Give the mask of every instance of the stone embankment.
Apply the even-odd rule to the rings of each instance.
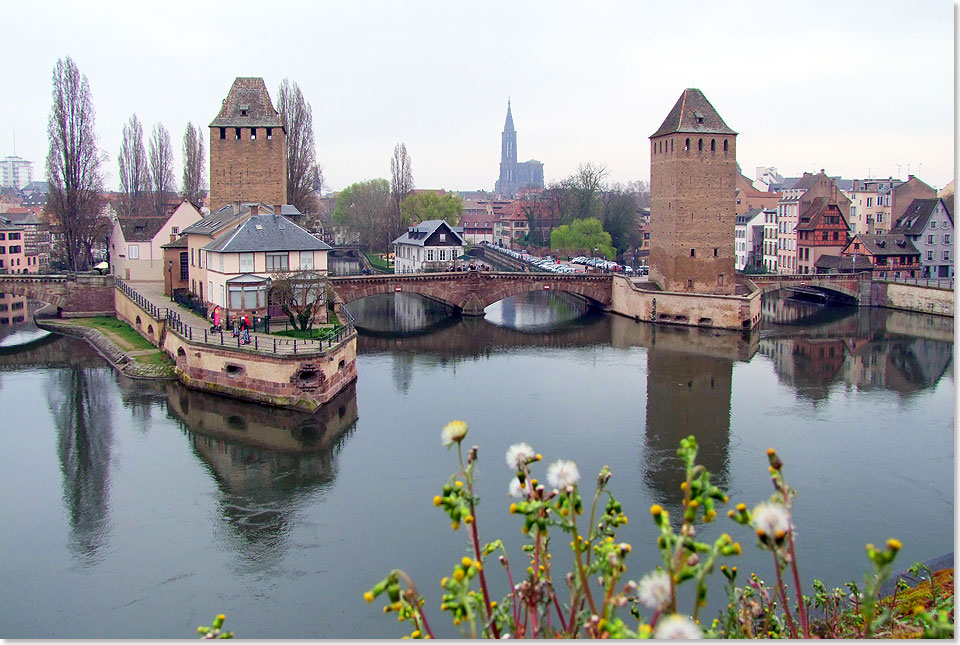
[[[165,364],[150,364],[137,362],[134,357],[120,349],[111,339],[98,330],[85,326],[37,317],[35,321],[38,327],[45,330],[69,336],[81,338],[90,343],[103,358],[122,374],[132,378],[158,380],[176,380],[172,366]]]

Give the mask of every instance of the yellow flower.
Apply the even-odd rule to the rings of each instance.
[[[902,549],[902,544],[899,540],[894,538],[887,539],[886,545],[888,549],[896,551]]]
[[[472,562],[471,558],[465,556],[465,557],[462,558],[461,563],[463,567],[469,567],[472,563]]]
[[[440,583],[442,587],[446,587],[447,583],[448,583],[449,579],[448,577],[443,577],[440,582]]]
[[[740,503],[736,505],[736,510],[740,512],[744,512],[746,510],[746,506],[744,503]]]
[[[491,609],[495,609],[498,605],[497,601],[491,601],[490,604]]]
[[[433,503],[435,507],[437,507],[442,503],[442,499],[440,495],[433,497]]]
[[[421,634],[419,630],[415,630],[410,634],[411,638],[419,638]]]
[[[512,502],[509,508],[509,513],[514,514],[517,512],[518,508],[517,504]]]
[[[369,603],[369,602],[373,602],[374,598],[374,594],[370,591],[366,591],[363,595],[365,601]]]
[[[397,602],[392,603],[391,608],[394,611],[400,611],[402,607],[402,603],[399,601],[395,601]]]
[[[462,581],[465,575],[462,569],[456,569],[453,574],[454,579],[458,582]]]
[[[775,454],[775,450],[772,448],[768,448],[770,449],[767,449],[766,453],[768,456],[772,456]]]
[[[651,506],[650,511],[651,515],[656,516],[660,515],[663,511],[663,509],[659,504],[655,504]]]
[[[740,544],[738,542],[733,544],[734,551],[737,555],[741,555],[742,551]],[[736,571],[736,567],[734,567],[732,571]]]
[[[464,522],[469,525],[473,523],[474,519],[474,517],[473,516],[468,514],[464,518]]]
[[[451,523],[451,529],[455,531],[459,529],[460,525],[459,522],[454,521],[454,522]]]
[[[463,482],[458,480],[454,482],[455,487],[460,488],[463,486]]]

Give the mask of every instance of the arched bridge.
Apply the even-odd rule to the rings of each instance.
[[[114,279],[112,275],[84,274],[0,274],[0,293],[9,293],[39,300],[56,306],[60,312],[68,314],[101,314],[112,315],[115,310],[114,297]]]
[[[870,297],[871,276],[869,272],[859,272],[857,273],[833,274],[754,275],[748,276],[751,281],[759,287],[763,294],[783,289],[789,289],[802,292],[818,292],[829,298],[838,299],[838,295],[859,304],[867,304]]]
[[[532,291],[551,291],[572,293],[584,297],[594,305],[603,308],[610,307],[612,300],[612,275],[573,275],[508,273],[477,271],[398,275],[333,277],[329,280],[335,292],[344,303],[374,295],[399,292],[414,293],[449,304],[464,315],[482,316],[486,307],[502,299]]]

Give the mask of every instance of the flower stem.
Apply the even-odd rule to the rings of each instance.
[[[808,628],[807,614],[796,562],[796,558],[793,538],[792,515],[791,513],[791,525],[788,534],[788,541],[790,561],[797,597],[797,610],[803,636],[804,639],[810,639]]]
[[[789,609],[789,603],[786,592],[785,586],[783,582],[779,560],[775,551],[773,554],[775,564],[775,568],[777,576],[777,590],[780,596],[783,605],[783,609],[792,638],[797,639],[797,634],[796,625]]]
[[[492,610],[483,567],[479,544],[479,540],[477,526],[477,520],[474,503],[474,495],[472,474],[465,469],[463,464],[461,443],[457,443],[459,463],[467,484],[469,499],[469,511],[474,520],[469,524],[471,531],[471,538],[474,549],[475,559],[479,566],[478,574],[487,617],[492,617]],[[490,629],[495,639],[500,639],[499,631],[495,622],[491,622]]]

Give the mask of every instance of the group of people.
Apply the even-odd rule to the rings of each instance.
[[[239,337],[239,344],[249,344],[251,341],[250,332],[252,328],[255,332],[255,321],[252,326],[249,315],[244,314],[239,316],[235,316],[233,320],[232,331],[233,337]],[[220,307],[216,306],[212,312],[213,324],[211,331],[217,332],[222,331],[221,320]],[[253,311],[253,320],[257,321],[257,312]]]

